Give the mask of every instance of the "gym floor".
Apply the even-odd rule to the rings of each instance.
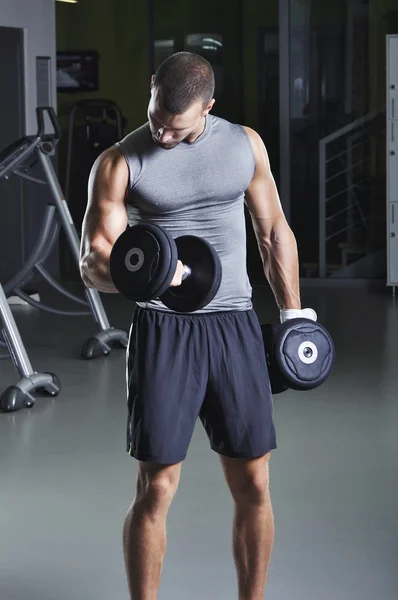
[[[271,458],[271,490],[276,522],[276,537],[266,596],[271,600],[395,600],[398,596],[398,343],[398,311],[388,291],[367,291],[361,288],[302,288],[303,305],[312,306],[335,339],[337,359],[333,375],[320,389],[307,393],[288,392],[275,398],[275,413],[279,447]],[[124,600],[128,598],[121,545],[123,517],[134,495],[136,462],[125,453],[125,425],[126,421],[124,351],[116,350],[108,357],[86,362],[78,358],[82,343],[97,330],[90,318],[59,318],[28,307],[17,307],[13,311],[35,370],[56,372],[64,389],[56,399],[38,398],[34,408],[0,416],[0,557],[0,600]],[[206,436],[198,422],[168,521],[168,549],[159,599],[166,600],[236,600],[236,580],[231,549],[232,502],[224,481],[218,457],[210,450]],[[105,296],[104,301],[112,326],[128,328],[132,305],[117,296]],[[277,319],[276,307],[267,288],[255,288],[254,300],[261,321]],[[19,379],[10,361],[0,362],[2,390]]]

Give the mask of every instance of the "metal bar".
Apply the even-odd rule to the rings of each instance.
[[[362,185],[361,184],[369,180],[367,179],[369,178],[364,178],[360,180],[353,183],[352,187],[353,189],[358,188]],[[363,188],[364,190],[366,186],[363,186]]]
[[[238,28],[237,35],[239,51],[239,71],[240,75],[239,80],[239,107],[241,123],[245,123],[245,34],[244,36],[245,19],[244,0],[238,0]]]
[[[348,211],[348,207],[345,207],[345,208],[338,211],[327,217],[326,216],[326,221],[331,221],[336,217],[347,212]]]
[[[151,78],[155,71],[155,61],[154,46],[155,42],[154,25],[154,4],[153,0],[146,0],[147,26],[147,58],[148,80],[148,84],[151,80]]]
[[[15,168],[24,161],[26,157],[33,153],[36,147],[37,147],[41,140],[40,138],[36,138],[36,139],[32,141],[30,145],[29,145],[21,152],[8,163],[4,168],[0,168],[0,179],[7,177],[9,173],[13,173]],[[3,162],[6,162],[5,158]]]
[[[345,126],[323,138],[320,142],[327,144],[347,134],[356,129],[362,125],[374,119],[382,111],[375,110]]]
[[[290,38],[290,0],[279,0],[279,70],[280,92],[280,178],[280,188],[281,202],[287,219],[290,220],[290,206],[291,166],[290,162],[291,158],[290,145]]]
[[[326,237],[327,242],[328,241],[340,234],[345,232],[347,229],[347,227],[345,227],[333,233]],[[353,227],[357,226],[355,225],[363,224],[361,220],[359,220],[353,223]],[[370,220],[371,216],[370,214],[369,216],[365,218],[365,222],[366,221]]]
[[[68,146],[67,155],[66,165],[65,186],[65,197],[69,199],[70,182],[72,167],[73,146],[74,136],[74,132],[75,116],[78,109],[77,105],[75,105],[72,110],[70,115],[69,122]]]
[[[352,200],[352,188],[353,180],[352,182],[353,164],[353,158],[352,135],[347,138],[348,151],[347,160],[347,212],[347,238],[350,244],[353,242],[353,229],[352,227],[353,223]]]
[[[19,289],[15,289],[15,294],[29,304],[34,307],[47,312],[58,315],[65,316],[73,316],[71,317],[80,316],[89,316],[92,314],[87,311],[83,312],[77,311],[65,311],[60,309],[56,309],[45,304],[41,302],[35,300],[23,292]]]
[[[13,173],[23,179],[36,183],[43,185],[47,185],[47,182],[38,178],[36,178],[20,171],[19,169],[15,169]]]
[[[22,378],[23,377],[27,377],[34,372],[28,356],[13,315],[6,298],[3,288],[0,283],[0,306],[1,318],[3,326],[3,333],[5,341],[11,356]]]
[[[12,288],[8,289],[12,284],[13,288],[17,288],[21,289],[33,278],[34,274],[34,269],[39,267],[38,265],[44,264],[50,254],[57,239],[60,227],[59,223],[54,223],[52,231],[50,235],[49,240],[46,245],[46,249],[43,252],[40,262],[34,262],[33,266],[29,272],[23,272],[25,273],[21,278],[21,271],[18,275],[18,279],[15,283],[10,282],[7,286],[7,290],[4,288],[6,294],[8,297],[11,290],[12,292]],[[54,206],[51,207],[55,210]]]
[[[42,223],[41,229],[34,248],[27,261],[20,271],[8,282],[3,287],[5,295],[8,296],[11,291],[17,287],[21,286],[26,278],[31,278],[31,272],[47,247],[50,234],[54,223],[55,207],[52,205],[47,205],[45,214]]]
[[[330,221],[334,219],[337,216],[346,212],[351,208],[352,210],[354,207],[358,208],[358,209],[360,213],[360,209],[359,207],[363,204],[368,200],[369,200],[370,196],[369,197],[361,199],[361,201],[360,201],[356,199],[354,204],[353,202],[351,207],[347,206],[344,208],[326,217],[326,221]]]
[[[354,164],[349,168],[343,170],[327,179],[326,178],[326,183],[346,173],[347,172],[351,169],[352,170],[358,166],[363,164],[372,158],[370,155],[369,156]]]
[[[326,161],[326,145],[322,140],[319,144],[319,278],[326,278]]]
[[[55,220],[54,225],[52,230],[45,250],[40,260],[40,264],[44,264],[50,255],[57,240],[59,235],[60,228],[60,224],[59,222]]]
[[[39,157],[48,181],[63,227],[76,261],[78,267],[80,263],[80,240],[73,222],[69,209],[53,167],[52,163],[48,155],[40,150]],[[97,290],[91,289],[86,289],[86,296],[92,309],[95,320],[99,323],[103,331],[109,330],[110,326],[106,313]]]
[[[346,187],[339,192],[325,199],[326,203],[334,199],[342,194],[346,192]]]
[[[346,154],[347,154],[348,150],[345,150],[340,153],[326,160],[326,164],[328,164],[334,160],[343,156]],[[355,145],[353,145],[353,150],[359,148],[363,147],[363,143],[359,143]],[[351,136],[354,137],[360,137],[358,136]]]
[[[352,78],[353,74],[354,58],[354,16],[353,12],[354,8],[350,1],[347,5],[346,42],[345,72],[345,110],[346,114],[351,114],[353,111],[353,82]]]
[[[52,277],[42,265],[38,264],[36,268],[46,281],[61,294],[75,302],[87,307],[88,305],[87,301],[80,298],[69,292]]]

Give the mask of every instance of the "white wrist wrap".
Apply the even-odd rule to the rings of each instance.
[[[286,309],[280,311],[280,316],[281,324],[288,320],[298,318],[304,318],[312,320],[317,322],[317,315],[314,310],[310,308],[304,309]]]

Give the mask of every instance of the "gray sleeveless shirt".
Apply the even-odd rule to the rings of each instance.
[[[184,235],[194,235],[204,238],[214,246],[222,262],[222,282],[216,297],[199,312],[204,313],[219,311],[248,310],[252,308],[252,289],[247,275],[246,256],[246,232],[244,210],[244,194],[255,172],[255,159],[248,136],[243,127],[214,116],[210,115],[206,118],[206,128],[200,137],[193,143],[182,142],[172,149],[163,149],[153,141],[148,123],[126,136],[117,146],[126,159],[130,175],[129,190],[127,201],[129,225],[145,222],[156,224],[166,229],[174,238]],[[153,300],[140,306],[171,312],[160,300]]]

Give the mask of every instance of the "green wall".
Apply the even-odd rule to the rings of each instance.
[[[97,50],[100,55],[100,92],[87,94],[58,94],[59,113],[63,127],[67,125],[67,117],[74,102],[83,98],[104,97],[116,100],[128,122],[127,131],[133,130],[145,121],[148,96],[147,38],[146,5],[144,0],[133,2],[129,0],[82,0],[77,4],[56,3],[57,33],[57,50]],[[238,1],[203,0],[199,2],[192,0],[155,0],[155,33],[157,38],[179,36],[188,33],[207,31],[224,33],[229,49],[226,59],[227,69],[230,74],[229,93],[232,114],[238,111],[240,99],[236,94],[236,82],[240,79],[237,34],[238,19],[235,6]],[[260,26],[278,27],[278,0],[243,0],[244,14],[243,22],[244,42],[244,99],[246,124],[256,128],[258,123],[258,68],[258,44],[257,33]]]
[[[134,2],[126,0],[83,0],[78,4],[56,3],[57,50],[97,50],[100,56],[100,92],[85,94],[58,94],[58,106],[60,117],[65,125],[63,117],[69,113],[71,107],[76,101],[86,97],[90,98],[103,97],[115,100],[128,120],[128,129],[132,130],[140,124],[145,117],[146,106],[148,98],[146,34],[146,14],[144,1]]]
[[[59,112],[61,117],[69,113],[70,107],[76,100],[85,97],[108,97],[117,101],[128,121],[128,130],[134,129],[145,120],[148,93],[146,1],[142,0],[81,0],[77,5],[56,2],[57,32],[57,49],[62,50],[86,49],[99,51],[100,57],[100,92],[93,94],[79,95],[59,94]],[[237,35],[236,0],[201,0],[154,0],[155,10],[155,33],[157,38],[168,37],[181,38],[187,33],[211,30],[224,33],[229,43],[229,57],[226,57],[229,72],[234,74],[236,81],[240,77],[237,53],[238,47],[233,37]],[[278,25],[278,0],[243,0],[244,70],[244,122],[254,128],[258,127],[258,29],[263,26],[276,29]],[[397,0],[370,0],[370,11],[371,27],[369,49],[371,70],[370,83],[370,107],[382,105],[385,95],[385,77],[384,73],[385,47],[384,35],[391,29],[391,18],[388,11],[397,11]],[[341,19],[336,6],[332,13],[328,10],[312,16],[321,20]],[[231,103],[237,106],[240,102],[231,83],[230,92]]]
[[[258,58],[259,51],[258,40],[258,31],[260,27],[278,28],[279,17],[278,16],[278,0],[268,0],[260,2],[257,0],[243,0],[244,4],[244,66],[245,88],[245,124],[256,129],[258,126]]]

